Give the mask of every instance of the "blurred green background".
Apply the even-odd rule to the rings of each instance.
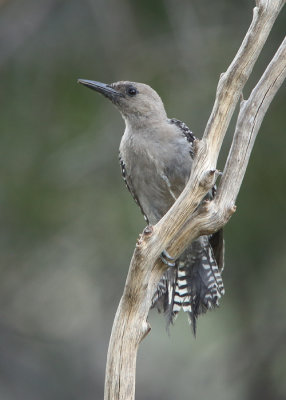
[[[123,184],[117,160],[118,147],[125,126],[119,114],[106,99],[76,84],[77,77],[107,82],[130,80],[148,83],[160,93],[169,115],[185,121],[197,136],[201,137],[214,100],[216,86],[220,73],[226,70],[240,44],[252,18],[253,1],[217,0],[82,0],[0,0],[0,110],[1,126],[0,145],[1,181],[0,246],[1,268],[0,293],[0,400],[80,400],[102,399],[106,353],[114,315],[122,292],[129,263],[137,237],[144,227],[144,220]],[[285,128],[286,92],[284,84],[273,102],[263,123],[237,203],[238,210],[226,228],[226,266],[224,274],[226,293],[220,308],[199,318],[197,339],[193,338],[185,316],[181,314],[167,336],[164,318],[153,311],[150,316],[152,331],[140,347],[137,374],[137,399],[161,399],[286,400],[286,268],[285,221],[286,207]],[[245,98],[285,35],[286,15],[285,10],[279,17],[244,93]],[[231,128],[219,163],[221,168],[231,139]]]

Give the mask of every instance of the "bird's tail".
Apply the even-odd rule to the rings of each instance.
[[[198,316],[202,313],[219,305],[219,301],[224,292],[224,288],[220,270],[214,254],[212,246],[210,244],[208,237],[204,236],[195,241],[182,255],[177,261],[175,267],[170,267],[164,274],[159,283],[156,291],[153,297],[152,307],[156,307],[159,312],[164,312],[167,318],[167,325],[173,324],[178,313],[181,309],[188,313],[189,321],[192,327],[194,334],[196,333],[196,321]]]

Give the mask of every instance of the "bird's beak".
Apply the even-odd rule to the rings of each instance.
[[[122,97],[123,96],[122,93],[119,92],[111,87],[110,85],[103,83],[95,81],[88,80],[82,79],[78,79],[77,82],[82,84],[87,87],[92,89],[102,94],[112,100],[118,97]]]

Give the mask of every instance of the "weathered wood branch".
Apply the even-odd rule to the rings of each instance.
[[[213,201],[201,203],[205,195],[213,185],[218,175],[216,165],[222,143],[235,107],[274,22],[285,1],[281,0],[257,0],[257,6],[254,10],[252,22],[239,50],[229,68],[221,77],[219,81],[215,103],[202,140],[195,142],[195,156],[191,175],[186,188],[169,211],[155,226],[145,228],[137,243],[130,265],[125,287],[115,318],[111,335],[107,359],[105,389],[105,400],[133,400],[135,392],[135,376],[137,351],[140,343],[150,330],[147,318],[155,288],[166,267],[158,258],[163,249],[168,248],[169,253],[176,257],[198,236],[215,232],[227,222],[235,210],[235,201],[241,185],[258,130],[269,105],[275,94],[285,78],[286,68],[285,39],[276,54],[248,99],[240,103],[240,109],[232,145],[216,197]]]
[[[221,228],[228,220],[236,208],[235,204],[245,173],[254,144],[258,132],[262,121],[273,98],[282,84],[286,77],[286,38],[285,38],[256,86],[252,91],[248,99],[241,102],[233,140],[225,167],[217,192],[215,199],[211,202],[205,202],[189,219],[177,236],[173,240],[169,249],[171,254],[176,253],[176,241],[182,242],[181,236],[187,245],[189,240],[193,234],[199,230],[198,236],[204,234],[210,234]]]
[[[255,140],[265,114],[275,95],[285,79],[286,75],[286,39],[285,37],[279,48],[256,86],[252,91],[248,99],[244,100],[240,103],[240,110],[237,121],[233,141],[226,164],[225,169],[217,194],[215,201],[217,203],[228,203],[230,204],[235,202],[241,186]]]

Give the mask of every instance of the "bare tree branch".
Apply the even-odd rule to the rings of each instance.
[[[243,100],[240,105],[240,109],[233,140],[224,171],[215,199],[211,202],[207,202],[194,213],[192,215],[178,235],[174,239],[170,248],[171,254],[176,251],[174,247],[177,240],[181,244],[181,236],[185,237],[186,244],[191,236],[192,237],[195,231],[197,235],[213,233],[225,224],[235,210],[235,202],[241,186],[258,131],[268,108],[273,98],[285,79],[286,75],[286,39],[284,39],[275,55],[256,86],[253,90],[248,100]]]
[[[247,101],[242,102],[232,145],[217,195],[213,201],[201,203],[205,195],[213,185],[218,175],[216,165],[222,142],[234,110],[242,91],[277,16],[285,1],[281,0],[257,0],[257,6],[254,10],[253,20],[238,52],[227,71],[221,77],[218,85],[216,100],[202,140],[195,143],[195,156],[191,175],[186,188],[166,215],[154,227],[146,227],[138,241],[132,258],[123,294],[115,318],[111,335],[107,360],[105,390],[105,400],[134,400],[136,361],[138,346],[150,329],[147,318],[155,288],[166,267],[157,258],[166,247],[173,256],[178,257],[187,246],[198,236],[215,232],[227,222],[235,210],[235,201],[241,185],[258,130],[269,105],[285,77],[286,69],[285,39],[279,49]]]
[[[216,201],[217,203],[221,202],[226,203],[227,195],[229,204],[235,203],[244,176],[255,140],[263,119],[272,100],[286,77],[286,37],[284,39],[272,60],[265,71],[258,83],[247,100],[243,100],[241,103],[233,141],[226,164],[225,169],[218,191]]]

